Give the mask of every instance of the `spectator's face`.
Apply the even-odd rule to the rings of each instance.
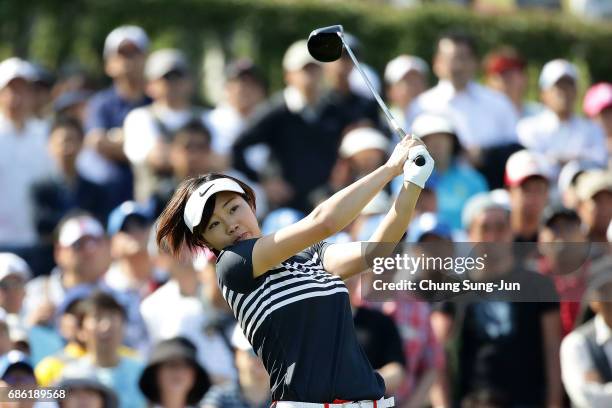
[[[73,272],[84,282],[95,282],[105,273],[109,266],[111,261],[109,243],[104,237],[84,236],[78,240],[72,245],[67,247],[57,246],[55,252],[55,258],[58,265],[62,270]]]
[[[612,191],[600,191],[590,199],[585,201],[581,201],[578,206],[578,213],[582,221],[588,228],[590,232],[605,236],[607,228],[612,218]]]
[[[573,111],[574,106],[577,94],[576,83],[572,78],[567,77],[563,77],[551,87],[542,91],[542,100],[545,105],[555,113],[566,115]]]
[[[344,51],[342,57],[335,61],[323,65],[326,80],[333,89],[345,90],[348,85],[348,78],[353,68],[353,65],[347,53]]]
[[[124,336],[123,335],[124,324],[123,317],[120,312],[113,310],[96,310],[93,314],[89,314],[84,317],[82,327],[88,350],[92,352],[96,350],[102,350],[106,352],[117,349],[121,344]]]
[[[559,216],[548,225],[542,227],[538,237],[538,246],[540,253],[553,262],[557,267],[559,273],[570,273],[579,269],[587,258],[587,254],[589,250],[588,244],[580,244],[586,242],[586,237],[582,229],[579,221],[565,217]]]
[[[472,242],[497,243],[510,243],[512,240],[512,234],[508,215],[505,210],[496,208],[486,210],[477,215],[473,220],[468,231],[469,240]]]
[[[392,104],[402,108],[407,108],[410,103],[419,95],[427,89],[427,80],[425,76],[419,72],[414,70],[407,72],[401,80],[393,84],[388,86],[388,95],[389,99]]]
[[[113,259],[128,258],[137,255],[144,255],[148,254],[147,250],[147,246],[150,230],[150,226],[148,222],[138,215],[132,215],[127,217],[121,230],[111,238],[111,252]]]
[[[188,103],[190,99],[192,91],[192,82],[186,72],[177,70],[173,70],[163,76],[162,78],[150,81],[147,87],[147,92],[154,100],[158,100],[162,99],[171,102]]]
[[[435,162],[439,167],[443,168],[447,167],[450,163],[453,152],[453,136],[445,133],[436,133],[423,138],[423,141]]]
[[[5,87],[0,90],[0,109],[7,115],[9,119],[16,120],[21,120],[27,117],[31,112],[33,108],[33,95],[32,84],[21,78],[15,78],[8,83]]]
[[[322,76],[322,70],[319,65],[312,63],[313,64],[308,64],[300,70],[296,71],[287,72],[285,76],[287,84],[296,88],[304,95],[308,98],[316,99],[320,93],[320,89]]]
[[[83,141],[83,137],[79,131],[73,127],[68,126],[56,128],[50,135],[49,140],[49,150],[52,157],[59,163],[72,163],[76,162],[76,158],[82,147]]]
[[[196,374],[195,370],[189,362],[181,359],[177,359],[161,363],[157,372],[157,383],[162,395],[165,394],[187,395],[194,385],[195,384]]]
[[[256,383],[263,384],[267,384],[269,380],[269,377],[261,360],[253,351],[236,350],[235,356],[236,364],[239,374],[240,382],[250,384]]]
[[[597,122],[603,127],[609,140],[612,140],[612,105],[602,110],[596,118]]]
[[[61,408],[104,408],[104,399],[102,395],[98,390],[86,388],[72,388],[67,391],[69,396],[69,397],[61,400],[60,405]]]
[[[34,111],[38,114],[44,114],[47,107],[52,99],[51,88],[44,84],[33,84],[33,107]]]
[[[604,319],[604,320],[609,327],[612,328],[612,283],[608,283],[601,286],[595,293],[591,295],[592,300],[590,301],[590,305],[594,312],[600,314]]]
[[[250,114],[258,104],[265,100],[266,96],[265,90],[258,80],[249,75],[244,75],[229,81],[228,80],[225,86],[225,91],[227,100],[230,106],[234,107],[237,111],[244,115]]]
[[[548,183],[544,178],[537,176],[526,178],[519,186],[511,187],[509,191],[512,211],[516,211],[524,217],[528,219],[539,218],[548,202]]]
[[[211,170],[211,166],[209,158],[210,146],[206,136],[196,132],[186,131],[177,136],[171,145],[170,154],[170,163],[173,169],[175,176],[180,179],[206,173]]]
[[[219,250],[234,244],[240,240],[253,238],[261,236],[261,232],[253,209],[239,194],[232,192],[221,192],[216,194],[215,206],[213,214],[210,220],[203,230],[203,237],[209,245],[209,247]]]
[[[437,52],[434,61],[434,70],[436,75],[441,79],[445,79],[451,81],[455,87],[460,89],[464,87],[475,75],[477,67],[477,61],[468,45],[454,42],[448,39],[444,39],[439,42]]]
[[[379,167],[384,163],[385,155],[384,151],[377,149],[365,149],[351,156],[349,160],[350,162],[352,172],[356,177],[361,177],[373,171]]]
[[[138,46],[129,42],[123,42],[116,53],[109,55],[106,59],[106,72],[112,79],[123,77],[136,80],[142,78],[146,56]]]
[[[498,91],[507,95],[511,100],[522,100],[528,87],[528,77],[525,70],[518,68],[510,69],[498,74],[489,75],[488,82],[489,86]]]
[[[25,283],[26,283],[22,277],[18,275],[9,275],[0,282],[0,306],[8,313],[13,313],[17,314],[21,311],[23,300],[25,296]]]

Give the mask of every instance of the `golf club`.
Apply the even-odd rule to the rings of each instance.
[[[386,105],[365,74],[350,47],[344,39],[343,25],[335,25],[324,27],[313,30],[310,34],[307,43],[308,49],[313,58],[321,62],[331,62],[341,58],[343,47],[347,51],[353,63],[363,78],[367,86],[375,98],[378,104],[383,111],[390,125],[401,138],[406,137],[406,132],[399,126]],[[418,156],[414,161],[419,167],[425,165],[425,160],[422,156]]]

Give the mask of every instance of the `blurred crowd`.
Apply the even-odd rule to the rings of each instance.
[[[397,140],[347,54],[334,62],[322,64],[310,56],[305,39],[291,44],[282,60],[285,88],[271,95],[265,77],[253,60],[232,60],[225,69],[224,98],[214,109],[194,105],[195,69],[180,49],[150,50],[148,35],[137,26],[121,26],[109,33],[103,48],[104,70],[113,83],[106,89],[92,89],[85,73],[74,71],[56,74],[16,56],[0,62],[0,381],[9,387],[58,386],[69,391],[69,398],[56,401],[61,407],[269,407],[269,376],[239,329],[217,286],[214,253],[205,250],[176,259],[154,243],[155,221],[182,179],[209,172],[225,172],[247,181],[257,192],[257,212],[265,234],[299,220],[324,199],[383,164]],[[583,84],[576,65],[560,58],[546,63],[538,75],[539,101],[529,101],[527,62],[515,48],[503,46],[482,57],[475,39],[459,31],[441,34],[430,63],[415,55],[399,55],[388,63],[380,78],[367,64],[365,68],[404,128],[423,140],[437,165],[417,204],[415,218],[405,236],[409,242],[467,242],[555,244],[574,243],[606,243],[612,241],[612,83]],[[567,269],[568,251],[538,251],[532,272],[561,297],[557,303],[475,302],[463,305],[405,297],[385,302],[367,302],[359,294],[359,281],[349,282],[357,333],[366,354],[401,407],[517,407],[612,406],[612,302],[612,263],[604,250],[598,261]],[[347,229],[329,239],[335,241],[368,240],[401,185],[401,177],[379,194]],[[522,268],[499,251],[497,266],[503,270]],[[360,57],[359,39],[346,35],[353,48]],[[584,100],[577,101],[579,88],[588,87]]]

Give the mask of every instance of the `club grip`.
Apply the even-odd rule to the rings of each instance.
[[[418,155],[413,161],[417,166],[421,167],[425,165],[425,159],[422,155]],[[405,131],[400,127],[398,125],[395,130],[399,135],[402,140],[406,135]],[[411,134],[411,138],[414,138],[413,134],[412,136]]]

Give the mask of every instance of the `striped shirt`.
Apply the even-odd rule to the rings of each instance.
[[[336,399],[349,400],[368,400],[381,398],[384,393],[384,381],[372,368],[356,337],[347,289],[340,278],[325,271],[322,260],[328,243],[319,243],[293,256],[257,278],[253,278],[252,251],[256,238],[240,242],[222,251],[217,260],[217,273],[223,296],[230,306],[243,331],[262,360],[270,376],[272,397],[274,401],[332,402]]]

